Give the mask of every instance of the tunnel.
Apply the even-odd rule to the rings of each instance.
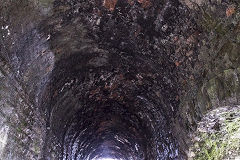
[[[174,88],[161,81],[162,77],[152,70],[150,65],[135,61],[133,65],[129,66],[129,62],[109,53],[81,53],[77,53],[69,57],[58,62],[54,68],[49,86],[46,90],[47,98],[44,98],[44,102],[49,110],[49,126],[55,135],[59,138],[61,147],[63,151],[63,159],[89,159],[100,158],[103,156],[109,156],[118,159],[155,159],[160,152],[162,156],[175,158],[179,154],[178,145],[173,137],[171,128],[169,127],[170,123],[167,119],[174,116],[174,110],[178,104],[173,96],[172,101],[161,99],[158,100],[155,89],[162,87],[163,92],[167,90],[175,93]],[[100,62],[96,60],[96,56],[105,56]],[[148,76],[149,72],[155,77]],[[148,82],[144,86],[144,81]],[[154,150],[155,147],[159,149]]]
[[[98,49],[94,48],[90,41],[86,44],[79,43],[80,37],[76,36],[76,32],[80,29],[79,25],[83,19],[80,11],[91,13],[91,8],[80,8],[78,13],[74,14],[66,11],[57,15],[62,19],[61,25],[65,25],[65,28],[55,29],[57,24],[51,24],[38,29],[43,30],[51,28],[49,32],[51,35],[49,42],[51,48],[60,50],[60,54],[49,77],[49,80],[42,94],[42,102],[41,106],[47,111],[47,128],[49,128],[48,138],[55,137],[56,142],[59,146],[60,159],[80,159],[85,160],[109,158],[126,160],[157,159],[180,159],[184,157],[181,152],[179,144],[173,134],[173,130],[171,127],[171,121],[176,115],[179,105],[176,80],[177,76],[174,73],[175,64],[168,59],[168,55],[162,51],[156,50],[151,50],[151,43],[154,43],[153,37],[157,36],[161,37],[164,31],[159,32],[160,27],[153,30],[154,22],[151,18],[144,20],[144,15],[140,15],[135,21],[143,28],[142,32],[148,36],[150,43],[140,41],[146,38],[140,35],[133,41],[128,26],[131,26],[128,21],[120,18],[129,16],[134,22],[134,17],[131,17],[130,4],[126,1],[118,1],[115,5],[119,11],[112,11],[112,15],[107,14],[102,16],[100,23],[96,20],[97,26],[93,30],[91,34],[87,32],[84,38],[94,37],[102,49]],[[175,1],[160,5],[152,10],[153,13],[156,9],[164,6],[166,11],[161,14],[174,14],[174,9],[181,5]],[[56,1],[54,9],[70,5],[66,2]],[[173,29],[174,22],[170,20],[165,22],[169,27],[169,31]],[[46,149],[45,154],[52,147],[51,144],[46,144]],[[68,22],[72,19],[76,19],[74,24]],[[107,6],[102,12],[109,12]],[[141,49],[152,53],[140,52]],[[138,7],[143,7],[141,3],[137,3]],[[153,24],[147,27],[145,23]],[[86,49],[81,49],[81,46],[86,47]],[[164,59],[160,64],[159,59]],[[131,27],[135,31],[135,25]],[[145,45],[139,46],[142,42]],[[65,35],[67,31],[69,35]],[[111,3],[107,1],[104,3]],[[96,38],[97,35],[100,39]]]
[[[211,13],[217,17],[225,16],[234,18],[236,10],[232,7],[224,12],[216,12],[225,7],[229,3],[206,2],[206,11],[201,1],[159,0],[46,0],[37,1],[33,0],[7,1],[0,0],[4,4],[0,8],[1,43],[0,56],[0,106],[0,154],[0,159],[7,160],[131,160],[183,160],[188,159],[192,152],[188,152],[193,142],[192,133],[197,130],[198,124],[209,110],[228,105],[233,106],[238,104],[240,71],[238,67],[240,63],[238,39],[228,40],[227,32],[223,27],[223,22],[219,23],[214,21],[207,12]],[[229,32],[228,37],[238,33],[238,22],[236,17],[233,21],[227,19],[225,23],[236,22],[226,27]],[[214,10],[207,10],[209,6],[215,6]],[[220,121],[214,123],[215,128]],[[196,5],[202,6],[201,11]],[[234,107],[228,110],[235,111]]]

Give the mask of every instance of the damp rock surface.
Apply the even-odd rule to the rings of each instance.
[[[177,112],[179,103],[178,96],[177,73],[175,60],[171,58],[175,45],[170,37],[185,32],[184,28],[179,28],[187,21],[190,25],[190,30],[194,30],[194,22],[192,22],[187,9],[177,1],[169,1],[158,3],[153,1],[147,5],[137,1],[130,3],[126,1],[106,2],[98,4],[94,1],[77,1],[73,3],[58,0],[54,4],[55,13],[54,18],[58,19],[54,22],[47,20],[42,29],[51,28],[48,32],[52,35],[49,42],[55,53],[56,62],[48,84],[43,94],[45,99],[43,106],[48,109],[49,119],[49,137],[55,136],[58,144],[62,151],[61,159],[90,159],[108,156],[120,159],[182,159],[185,155],[173,133],[172,122]],[[46,143],[46,152],[51,145]]]
[[[202,124],[211,125],[203,116],[210,110],[225,106],[237,105],[239,101],[239,3],[234,1],[224,2],[217,1],[139,0],[54,0],[34,0],[6,1],[0,0],[1,4],[0,9],[0,105],[0,158],[6,160],[58,159],[71,160],[87,160],[108,158],[126,160],[188,159],[195,157],[188,154],[189,146],[192,152],[200,150],[191,146],[196,142],[190,139],[190,134],[200,127],[198,122],[202,120]],[[217,130],[221,128],[220,122],[213,126]],[[222,154],[216,158],[225,158],[229,154]],[[207,159],[212,159],[210,155],[200,155]]]

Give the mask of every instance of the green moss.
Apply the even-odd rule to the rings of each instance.
[[[227,32],[226,28],[225,28],[223,23],[218,23],[216,26],[215,30],[217,34],[219,34],[221,36],[225,35]]]
[[[215,79],[211,79],[208,84],[208,86],[207,91],[212,104],[214,105],[216,102],[215,102],[217,99],[217,88],[218,86],[216,84]]]
[[[213,17],[210,13],[204,11],[202,19],[202,20],[201,24],[202,22],[202,26],[206,31],[210,31],[212,30],[218,25],[218,21],[214,18]]]
[[[48,7],[51,6],[54,0],[39,0],[40,4],[44,6],[44,7]]]
[[[207,134],[203,133],[201,138],[205,140],[204,141],[199,142],[199,146],[200,150],[194,159],[199,160],[217,160],[221,158],[222,156],[221,152],[221,148],[219,148],[219,145],[217,141],[214,140],[212,140],[217,138],[216,135],[212,134],[211,136],[211,134]]]
[[[232,154],[232,152],[235,152],[240,150],[240,140],[239,136],[240,132],[240,116],[236,114],[233,112],[229,113],[225,113],[220,116],[225,117],[226,120],[221,124],[221,128],[219,131],[203,132],[198,132],[197,135],[200,139],[199,141],[194,143],[193,148],[195,155],[194,159],[197,160],[219,160],[230,156],[227,154]]]

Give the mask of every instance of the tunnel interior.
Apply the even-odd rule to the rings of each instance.
[[[180,102],[179,98],[180,90],[179,80],[190,72],[188,66],[194,66],[198,52],[193,54],[191,60],[178,56],[176,50],[181,47],[184,53],[195,49],[196,45],[195,36],[197,35],[195,23],[188,9],[177,0],[147,0],[143,1],[137,0],[106,0],[101,2],[93,0],[86,1],[82,0],[56,0],[51,3],[53,7],[49,16],[43,17],[35,23],[29,22],[22,32],[16,27],[19,32],[14,39],[15,45],[10,41],[12,47],[8,56],[10,65],[16,79],[23,84],[23,89],[29,97],[29,102],[36,106],[37,116],[36,121],[42,120],[41,139],[43,136],[42,147],[39,154],[43,160],[59,159],[68,160],[105,160],[109,159],[130,160],[186,159],[186,144],[182,143],[186,138],[181,129],[177,130],[174,121],[179,111]],[[186,43],[182,44],[177,40],[181,38]],[[182,70],[179,66],[179,61],[183,61]],[[27,14],[23,17],[27,19]],[[191,35],[192,39],[188,40]]]
[[[164,86],[161,75],[153,79],[158,79],[157,85],[152,81],[151,77],[146,77],[146,80],[142,77],[144,73],[148,74],[151,73],[157,75],[154,71],[150,70],[150,66],[146,66],[141,63],[137,63],[129,67],[129,61],[123,61],[118,57],[111,55],[109,52],[104,54],[107,63],[102,64],[102,61],[92,63],[96,56],[102,56],[103,53],[76,53],[65,59],[60,60],[56,65],[50,77],[50,81],[44,95],[44,108],[48,108],[49,118],[49,122],[48,127],[52,130],[52,134],[57,137],[61,150],[61,158],[66,159],[98,159],[108,157],[125,160],[132,159],[154,159],[159,156],[172,157],[177,157],[179,151],[178,146],[171,132],[170,123],[167,118],[174,115],[163,113],[170,112],[177,102],[162,101],[158,99],[154,99],[147,98],[156,92],[151,91],[151,87],[162,85],[164,90],[168,85]],[[141,81],[148,81],[145,85]],[[138,66],[136,64],[140,64],[145,68]]]
[[[183,151],[185,147],[179,143],[174,130],[173,120],[176,116],[179,105],[179,88],[177,84],[178,76],[175,62],[170,58],[175,45],[162,43],[162,39],[174,34],[183,34],[184,28],[179,27],[185,22],[192,23],[191,27],[194,28],[194,23],[191,22],[191,17],[187,15],[186,9],[177,0],[160,2],[154,0],[150,3],[139,1],[132,3],[128,1],[104,1],[101,5],[94,1],[54,1],[54,12],[52,17],[43,21],[38,30],[50,37],[48,41],[50,48],[55,54],[55,64],[41,95],[41,107],[46,114],[47,136],[43,152],[45,158],[51,157],[51,152],[56,152],[59,159],[78,159],[85,160],[109,158],[127,160],[182,159],[186,156]]]
[[[0,160],[171,160],[194,159],[234,159],[239,158],[240,130],[239,106],[240,98],[240,44],[240,3],[236,0],[225,1],[213,0],[73,0],[0,0]]]

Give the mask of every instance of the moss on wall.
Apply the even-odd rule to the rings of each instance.
[[[194,86],[198,85],[199,87],[197,96],[191,98],[195,105],[192,110],[196,112],[200,111],[203,115],[201,115],[201,119],[196,126],[198,130],[191,135],[193,144],[190,148],[189,159],[204,160],[209,160],[232,159],[240,155],[240,109],[238,105],[240,96],[240,85],[239,80],[240,72],[240,45],[239,41],[240,27],[240,17],[239,2],[235,1],[230,1],[227,3],[222,2],[217,4],[205,1],[207,2],[199,7],[199,19],[198,23],[201,27],[206,37],[202,36],[202,46],[200,47],[199,62],[203,67],[197,71],[202,71],[203,76],[193,82]]]
[[[214,110],[205,115],[203,119],[199,124],[198,128],[193,137],[194,144],[191,149],[192,154],[191,159],[202,160],[217,160],[227,158],[233,159],[240,155],[240,106],[235,106],[231,107],[227,106],[226,107],[222,107]]]

